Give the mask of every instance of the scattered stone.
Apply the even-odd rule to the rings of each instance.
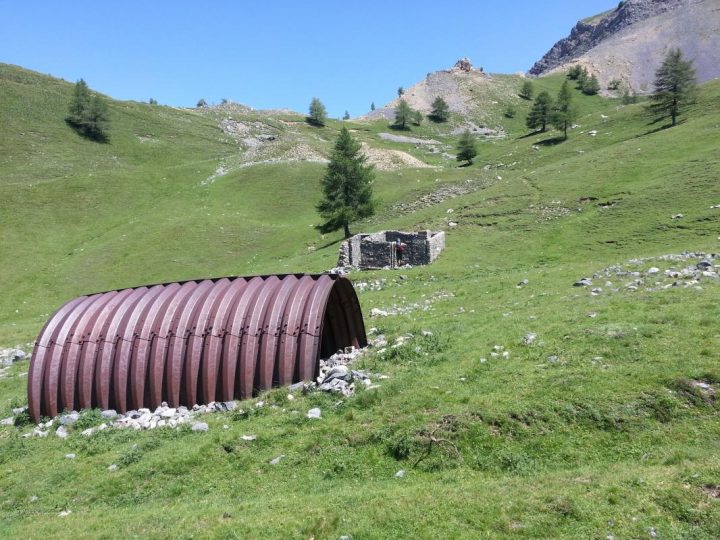
[[[530,332],[532,333],[527,333],[522,339],[522,344],[526,346],[532,345],[537,339],[537,335],[538,334]]]
[[[28,354],[19,348],[11,348],[9,349],[0,349],[0,365],[9,366],[16,362],[26,359]]]
[[[242,435],[241,438],[242,440],[247,441],[254,441],[258,438],[257,437],[256,435]]]
[[[81,432],[82,437],[83,436],[88,437],[94,434],[95,430],[93,428],[89,428]]]
[[[285,458],[285,455],[281,455],[283,454],[280,455],[273,459],[268,462],[272,465],[276,465],[279,464],[281,460]]]
[[[115,410],[111,409],[107,409],[109,410],[103,410],[101,413],[102,418],[107,419],[112,419],[118,416],[118,414]]]
[[[208,424],[204,422],[197,422],[192,425],[191,430],[194,432],[206,432],[210,429],[209,428]]]
[[[64,426],[74,425],[80,418],[80,414],[75,411],[70,412],[70,413],[60,416],[59,423]]]
[[[321,410],[318,408],[313,408],[309,410],[307,414],[307,418],[314,419],[320,419],[321,417]]]
[[[71,514],[73,512],[70,510],[66,510],[59,512],[58,516],[61,517],[65,517]]]
[[[592,281],[590,278],[584,277],[573,283],[573,286],[578,287],[585,287],[590,286],[592,285]]]
[[[28,407],[27,406],[23,406],[25,407],[13,408],[12,411],[13,415],[17,416],[27,411]]]
[[[516,286],[517,288],[521,288],[530,283],[528,279],[522,279]]]
[[[675,220],[684,218],[684,215],[682,213],[678,213],[678,214],[673,215],[672,214],[671,219]]]
[[[15,421],[14,417],[10,417],[0,420],[0,425],[7,426],[13,426]]]
[[[66,425],[62,425],[57,428],[56,432],[56,436],[62,439],[66,439],[67,438],[69,434],[65,426]]]
[[[388,316],[388,312],[384,310],[377,308],[372,308],[370,312],[370,316],[373,317],[383,317]]]
[[[74,460],[76,458],[76,454],[72,453],[69,453],[64,456],[67,459]]]
[[[32,496],[31,496],[29,500],[31,501],[29,502],[36,502],[38,501],[38,497],[34,495]]]
[[[402,470],[398,470],[395,474],[395,478],[402,478],[405,476],[406,472],[407,471],[400,469]]]
[[[107,469],[108,471],[113,472],[118,470],[118,466],[116,464],[112,464],[107,467]]]

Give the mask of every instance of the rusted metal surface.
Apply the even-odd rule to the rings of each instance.
[[[32,354],[28,380],[29,413],[35,422],[43,416],[55,416],[62,410],[96,407],[123,412],[144,407],[153,408],[166,401],[173,406],[248,398],[257,391],[310,379],[317,374],[320,358],[348,346],[363,347],[367,342],[359,303],[351,283],[341,276],[291,274],[248,277],[232,277],[146,286],[79,297],[64,304],[47,322],[39,334]]]

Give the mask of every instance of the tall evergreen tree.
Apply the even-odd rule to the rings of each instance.
[[[559,92],[551,113],[551,121],[555,128],[563,131],[565,140],[567,138],[567,132],[568,128],[577,117],[577,113],[572,101],[572,94],[566,79],[563,83]]]
[[[372,184],[374,177],[374,170],[372,166],[366,164],[366,158],[361,152],[361,145],[350,134],[347,128],[343,127],[336,141],[324,176],[321,183],[323,198],[316,206],[319,213],[325,222],[315,227],[323,234],[343,229],[345,238],[352,236],[348,225],[359,219],[365,218],[374,214],[374,202],[372,196]]]
[[[600,89],[600,85],[596,75],[592,74],[584,79],[581,89],[582,92],[587,95],[596,95]]]
[[[412,121],[413,111],[404,99],[400,99],[397,106],[395,110],[395,119],[394,126],[401,129],[405,129],[408,123]]]
[[[89,105],[91,99],[89,88],[85,81],[81,78],[76,83],[73,89],[73,94],[69,106],[69,113],[66,119],[68,123],[76,126],[80,126],[83,124],[85,112]]]
[[[326,109],[323,103],[317,98],[313,97],[309,106],[309,114],[306,118],[307,122],[313,125],[321,127],[325,126],[327,115]]]
[[[697,86],[696,72],[691,59],[685,60],[680,49],[672,49],[668,53],[662,64],[655,74],[654,91],[651,95],[649,109],[655,115],[657,121],[670,116],[674,127],[677,122],[677,117],[682,113],[686,106],[693,101]]]
[[[370,110],[373,111],[377,108],[376,107],[374,102],[375,101],[371,102]]]
[[[348,120],[350,119],[350,115],[348,111],[346,110],[343,116],[343,120]]]
[[[465,130],[459,140],[457,149],[458,153],[456,157],[457,161],[466,161],[468,165],[472,165],[474,159],[477,155],[477,151],[475,139],[468,130]]]
[[[449,117],[449,106],[445,100],[441,96],[437,96],[432,103],[432,109],[430,115],[429,114],[430,119],[436,122],[446,122]]]
[[[527,80],[523,82],[519,94],[520,98],[521,97],[528,100],[532,99],[534,93],[534,89],[532,81]]]
[[[82,78],[75,85],[68,111],[66,122],[82,135],[93,140],[103,142],[107,140],[107,131],[109,119],[109,115],[107,106],[103,99],[97,94],[91,95],[89,88]]]
[[[526,125],[528,129],[539,129],[540,133],[546,131],[550,116],[552,105],[552,99],[549,93],[545,91],[541,91],[537,96],[526,119]]]

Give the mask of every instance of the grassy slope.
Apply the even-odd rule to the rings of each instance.
[[[390,375],[377,392],[362,393],[337,406],[334,397],[314,394],[289,402],[281,389],[264,397],[279,406],[243,414],[209,416],[210,434],[103,432],[89,439],[21,439],[22,429],[0,429],[0,536],[306,537],[546,537],[644,538],[652,526],[664,538],[714,538],[720,524],[720,507],[700,487],[720,483],[718,404],[688,393],[685,378],[719,381],[718,285],[658,292],[608,293],[593,297],[570,286],[576,278],[634,257],[695,250],[717,250],[719,187],[720,84],[705,85],[698,103],[681,126],[653,133],[639,105],[616,109],[614,102],[580,97],[583,116],[568,142],[551,145],[553,134],[521,138],[523,111],[508,126],[508,140],[483,143],[476,167],[380,174],[376,187],[387,204],[469,177],[494,181],[487,189],[409,215],[376,217],[373,227],[445,227],[449,207],[458,226],[449,235],[447,249],[434,265],[404,272],[360,274],[354,280],[386,279],[384,290],[360,293],[363,309],[411,304],[445,291],[455,296],[436,301],[429,310],[369,321],[392,339],[409,331],[419,337],[392,353],[367,357],[366,368]],[[203,115],[135,104],[113,103],[112,144],[100,147],[72,137],[61,122],[68,86],[38,78],[34,91],[7,80],[7,67],[0,78],[2,123],[24,121],[7,132],[27,134],[0,140],[3,263],[0,335],[6,344],[32,339],[48,312],[64,299],[81,292],[161,280],[232,273],[319,270],[333,264],[336,248],[311,231],[319,165],[261,166],[240,170],[202,189],[197,186],[232,149]],[[0,416],[23,402],[22,362],[0,384]],[[444,420],[440,433],[460,451],[436,448],[414,468],[425,447],[419,434]],[[153,155],[133,136],[150,133],[164,149]],[[585,195],[618,202],[607,210],[577,202]],[[538,332],[540,344],[522,348],[519,340],[528,331]],[[507,361],[489,357],[495,343],[511,349]],[[368,141],[386,125],[356,125]],[[324,419],[314,422],[303,416],[311,406],[321,406]],[[536,82],[554,91],[561,81],[551,78]],[[267,462],[281,453],[287,456],[277,467]],[[248,432],[259,436],[252,444],[239,439]],[[105,470],[111,462],[121,465],[116,474]],[[408,470],[404,479],[393,478],[398,469]],[[74,511],[68,518],[56,517],[65,508]],[[423,328],[435,335],[420,339]]]

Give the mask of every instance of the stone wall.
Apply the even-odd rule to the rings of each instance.
[[[414,266],[430,264],[436,259],[445,246],[445,232],[432,232],[427,230],[415,232],[393,231],[383,231],[371,234],[358,234],[348,239],[342,243],[339,252],[338,266],[350,266],[363,269],[393,268],[408,265]],[[395,248],[396,242],[402,242],[406,247],[399,259]]]

